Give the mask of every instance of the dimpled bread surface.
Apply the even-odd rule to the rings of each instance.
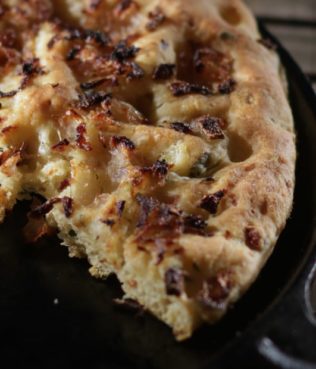
[[[187,339],[202,322],[213,323],[220,319],[256,278],[271,252],[291,210],[294,184],[295,142],[292,114],[287,100],[286,83],[278,57],[270,42],[261,39],[253,16],[240,0],[137,0],[133,1],[95,0],[31,0],[27,1],[3,0],[0,7],[0,220],[21,199],[36,198],[29,214],[28,236],[34,241],[54,227],[71,256],[86,257],[91,265],[91,274],[100,278],[115,273],[122,285],[125,299],[133,299],[171,327],[177,340]]]

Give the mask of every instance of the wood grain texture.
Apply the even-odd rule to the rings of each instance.
[[[288,49],[306,73],[311,74],[316,72],[315,58],[316,56],[316,29],[300,27],[293,27],[274,25],[267,26],[271,32],[276,35],[282,42],[286,49]]]
[[[285,19],[290,18],[298,19],[315,20],[316,18],[316,4],[315,0],[245,0],[246,3],[259,15],[276,17],[277,16]]]
[[[245,0],[258,17],[264,20],[267,27],[282,43],[293,56],[310,79],[316,92],[316,0],[310,0]]]

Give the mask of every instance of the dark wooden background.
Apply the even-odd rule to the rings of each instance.
[[[316,92],[316,0],[245,0],[255,13],[259,19],[263,21],[267,27],[282,43],[292,55],[310,79],[313,84],[314,89]]]

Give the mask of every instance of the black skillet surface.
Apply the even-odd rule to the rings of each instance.
[[[279,44],[279,52],[286,67],[290,86],[290,94],[298,135],[298,145],[297,182],[293,212],[272,256],[258,279],[248,292],[220,323],[212,327],[204,327],[194,334],[193,338],[183,343],[176,343],[168,328],[148,314],[141,316],[119,310],[111,301],[122,294],[115,278],[103,282],[89,277],[87,262],[69,259],[65,248],[60,247],[56,238],[43,240],[37,245],[25,245],[20,231],[25,221],[25,204],[19,205],[0,228],[0,365],[4,368],[80,368],[99,369],[144,368],[167,369],[171,368],[192,369],[251,369],[270,368],[307,369],[316,368],[316,278],[312,272],[316,257],[316,98],[303,74],[288,54]]]

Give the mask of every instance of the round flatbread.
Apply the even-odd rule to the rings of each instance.
[[[271,43],[261,39],[253,16],[240,0],[177,0],[171,1],[159,0],[81,0],[29,1],[3,0],[0,9],[0,219],[19,200],[36,196],[26,229],[28,239],[35,240],[55,227],[72,256],[88,257],[93,276],[104,277],[115,272],[127,298],[135,300],[171,327],[177,339],[187,339],[201,322],[216,322],[253,282],[270,254],[291,210],[294,182],[295,154],[295,137],[291,112],[286,95],[286,83],[278,57]]]

